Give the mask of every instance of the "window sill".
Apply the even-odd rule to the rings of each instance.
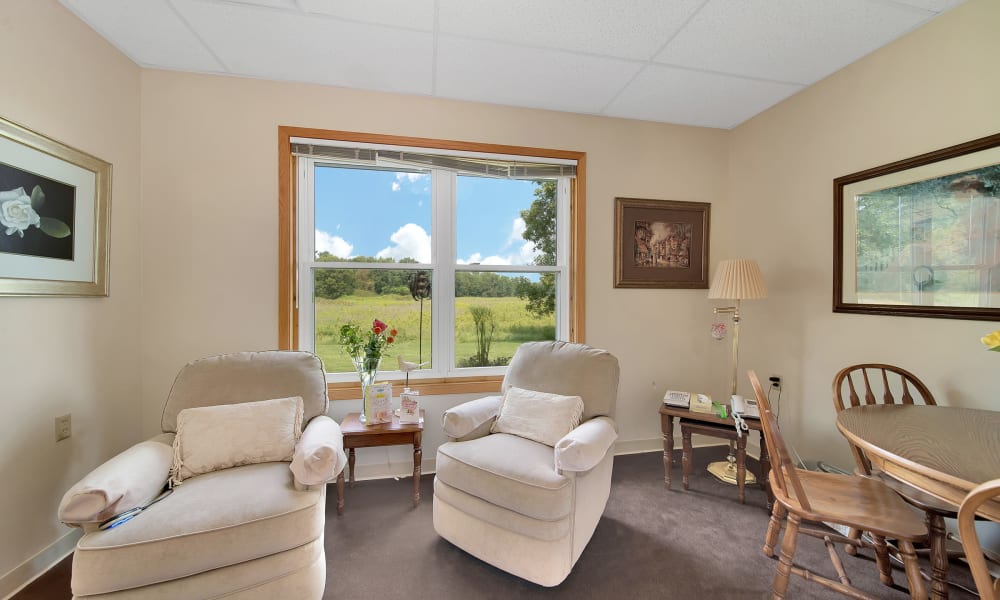
[[[415,380],[411,381],[411,387],[419,392],[422,397],[435,395],[485,393],[499,393],[503,378],[502,374],[492,376],[484,376],[453,378],[439,378]],[[344,400],[356,400],[362,397],[360,384],[355,382],[327,383],[329,399],[333,401]],[[404,379],[391,379],[386,381],[394,386],[394,394],[398,395],[397,390],[403,390]]]

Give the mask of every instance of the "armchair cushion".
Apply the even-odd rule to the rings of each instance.
[[[502,396],[489,396],[467,402],[446,410],[443,415],[442,422],[443,431],[448,437],[457,439],[465,437],[481,426],[491,422],[498,414]]]
[[[614,422],[610,418],[604,417],[598,417],[585,422],[558,441],[555,446],[555,462],[556,468],[576,472],[585,472],[597,466],[611,448],[617,438],[617,434]]]
[[[323,484],[337,477],[347,463],[347,458],[343,448],[342,432],[336,421],[326,416],[317,416],[307,425],[295,447],[290,467],[297,484],[307,486]]]
[[[168,438],[162,440],[156,439],[142,442],[131,447],[99,466],[66,492],[59,506],[58,515],[60,521],[68,525],[79,525],[102,522],[117,514],[147,503],[159,494],[166,484],[173,454]]]
[[[271,400],[185,409],[178,416],[177,432],[173,445],[173,460],[170,472],[172,485],[176,485],[193,476],[231,467],[275,461],[290,461],[302,430],[303,400],[298,396]]]
[[[568,433],[579,425],[584,406],[581,396],[565,396],[557,394],[528,390],[516,387],[510,387],[505,391],[498,416],[492,427],[492,433],[507,433],[552,446]]]
[[[569,478],[554,469],[552,448],[537,442],[507,434],[493,434],[471,441],[446,443],[438,447],[436,478],[449,486],[508,510],[539,520],[554,521],[567,517],[572,511],[573,487]]]

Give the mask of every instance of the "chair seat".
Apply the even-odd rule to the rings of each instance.
[[[796,502],[793,496],[783,503],[792,511],[814,521],[832,522],[852,527],[858,527],[889,538],[909,540],[925,539],[927,531],[922,514],[915,511],[895,492],[880,480],[830,473],[807,471],[799,469],[797,473],[812,510],[807,512]],[[775,474],[771,472],[772,484]]]
[[[508,434],[493,434],[475,440],[445,443],[439,447],[436,466],[438,478],[449,486],[490,503],[535,519],[553,521],[567,517],[572,510],[573,494],[571,481],[554,469],[554,449],[543,444]]]
[[[77,597],[133,588],[176,579],[268,556],[302,546],[322,537],[324,524],[323,490],[295,491],[288,462],[274,462],[232,468],[192,477],[176,487],[169,498],[152,506],[133,519],[116,528],[88,533],[80,541],[74,556],[72,590]]]

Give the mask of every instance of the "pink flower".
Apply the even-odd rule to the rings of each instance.
[[[387,325],[376,318],[373,322],[372,330],[373,328],[374,333],[379,334],[387,329]]]

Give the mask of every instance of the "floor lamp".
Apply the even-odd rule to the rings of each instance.
[[[767,291],[760,269],[755,260],[749,259],[722,260],[718,265],[708,293],[708,299],[720,299],[735,300],[735,306],[714,309],[714,314],[731,314],[733,322],[732,349],[732,366],[731,395],[737,395],[738,359],[739,354],[740,306],[741,300],[766,298]],[[710,473],[722,481],[733,485],[737,485],[737,473],[733,445],[731,441],[729,455],[726,461],[713,462],[707,467]],[[746,483],[751,484],[757,482],[752,473],[746,472]]]

